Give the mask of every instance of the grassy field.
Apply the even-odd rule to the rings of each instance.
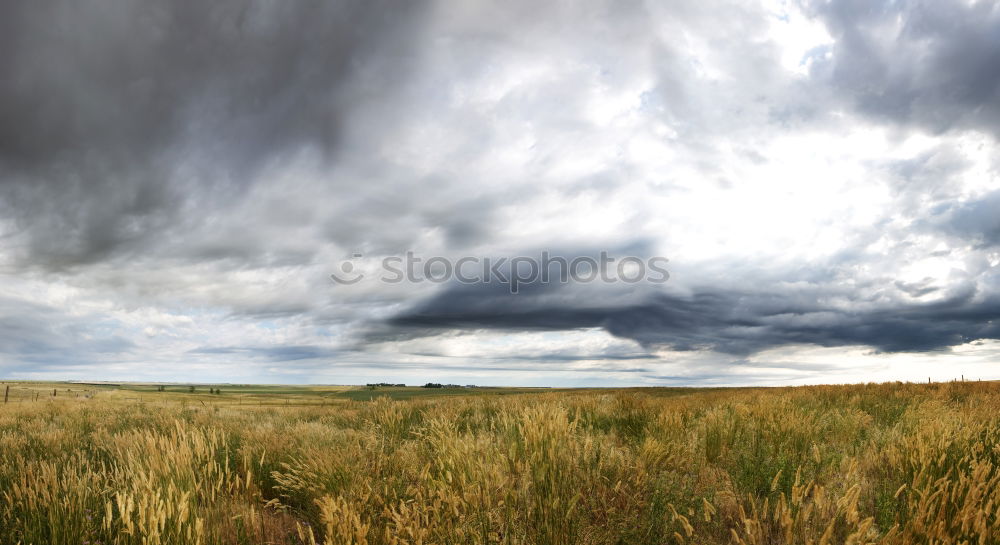
[[[978,543],[1000,543],[1000,383],[987,382],[802,387],[777,389],[635,389],[625,390],[455,389],[252,386],[194,386],[123,385],[11,382],[7,402],[0,407],[0,545],[95,544],[574,544]]]

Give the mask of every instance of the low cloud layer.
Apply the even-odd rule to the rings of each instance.
[[[706,350],[741,356],[789,345],[815,345],[825,347],[866,346],[881,352],[912,352],[937,351],[979,340],[1000,340],[1000,298],[994,289],[982,294],[973,282],[949,288],[935,287],[926,282],[913,285],[900,282],[862,297],[856,286],[804,283],[786,280],[763,283],[766,289],[701,287],[688,294],[664,293],[631,294],[613,290],[566,288],[560,285],[541,285],[513,294],[503,285],[460,287],[446,290],[387,321],[399,335],[434,334],[441,330],[562,330],[600,328],[615,336],[634,340],[644,347],[686,351]],[[383,330],[373,338],[383,342],[387,333]]]
[[[942,377],[961,369],[987,377],[1000,337],[1000,222],[1000,105],[1000,10],[993,2],[721,2],[544,4],[524,2],[269,2],[242,0],[177,5],[131,0],[124,2],[7,2],[0,14],[0,376],[22,377],[307,382],[437,381],[518,384],[772,383]],[[380,259],[409,252],[426,257],[535,255],[541,250],[568,256],[613,252],[670,258],[668,283],[527,285],[516,295],[496,283],[382,283],[376,275]],[[328,276],[347,261],[368,275],[356,285],[336,285]]]

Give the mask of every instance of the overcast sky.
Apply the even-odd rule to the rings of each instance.
[[[1000,3],[985,1],[708,2],[704,1],[298,1],[11,0],[0,3],[0,376],[11,378],[293,383],[439,382],[556,386],[786,384],[1000,377]],[[381,282],[380,261],[390,256],[507,257],[543,252],[569,257],[611,255],[668,258],[668,282],[532,284],[515,295],[495,283]],[[346,259],[365,278],[350,286],[332,281]]]

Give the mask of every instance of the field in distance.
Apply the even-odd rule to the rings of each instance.
[[[83,544],[412,544],[453,543],[542,545],[599,544],[984,543],[1000,543],[1000,383],[980,382],[726,389],[648,388],[627,389],[459,388],[4,382],[0,390],[0,545]]]
[[[384,386],[296,385],[161,383],[119,382],[81,382],[5,381],[0,384],[0,394],[4,394],[4,388],[9,386],[9,403],[32,402],[50,398],[86,400],[93,399],[126,402],[181,403],[189,402],[210,404],[214,406],[246,405],[251,406],[293,405],[297,406],[330,405],[343,400],[370,401],[383,397],[396,400],[448,396],[480,396],[569,391],[565,389],[462,386],[433,388],[418,386]]]

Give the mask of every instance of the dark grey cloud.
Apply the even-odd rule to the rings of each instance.
[[[632,339],[648,347],[665,347],[680,351],[710,350],[739,356],[788,345],[847,346],[868,346],[879,352],[918,352],[940,350],[980,339],[1000,339],[1000,296],[978,294],[973,284],[952,291],[930,304],[886,301],[884,291],[866,300],[853,290],[827,285],[813,285],[803,288],[791,283],[747,289],[701,287],[686,294],[663,292],[634,294],[630,298],[603,286],[536,285],[515,295],[501,285],[458,286],[447,290],[386,321],[394,329],[378,331],[368,340],[385,342],[397,333],[404,336],[431,335],[454,329],[468,330],[547,331],[600,328],[618,337]],[[903,285],[900,289],[910,294],[922,288]],[[848,297],[850,301],[834,303],[840,297]]]
[[[812,77],[839,93],[861,112],[880,120],[918,127],[937,133],[953,129],[977,129],[1000,136],[1000,44],[1000,10],[995,2],[954,0],[932,1],[889,1],[843,0],[809,2],[809,10],[824,22],[835,41],[832,46],[813,52]]]
[[[977,199],[966,202],[952,204],[938,213],[938,219],[935,223],[946,232],[955,236],[972,246],[988,248],[994,248],[1000,245],[1000,190],[996,190]]]
[[[145,253],[175,231],[178,224],[198,223],[240,199],[264,166],[305,148],[329,161],[335,157],[346,116],[360,102],[385,94],[405,76],[424,4],[420,2],[356,1],[278,3],[252,0],[166,3],[133,0],[124,2],[5,2],[0,11],[0,213],[13,219],[14,230],[23,234],[22,257],[33,265],[56,269],[97,262],[122,252]]]

